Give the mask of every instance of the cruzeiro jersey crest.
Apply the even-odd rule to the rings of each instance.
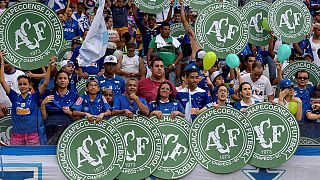
[[[63,43],[63,30],[59,19],[56,15],[55,12],[45,5],[33,2],[24,2],[20,3],[16,3],[0,15],[0,49],[6,52],[5,59],[12,65],[21,69],[30,70],[38,68],[47,65],[51,56],[58,55]]]
[[[253,153],[255,145],[255,137],[251,123],[246,118],[241,112],[233,108],[227,107],[219,107],[218,109],[210,108],[198,116],[192,125],[189,137],[189,145],[192,151],[192,153],[198,162],[200,164],[208,170],[217,173],[230,173],[238,170],[245,166],[250,159]]]
[[[299,127],[297,122],[293,115],[289,111],[286,107],[278,105],[274,105],[270,103],[258,103],[247,108],[246,115],[253,126],[256,137],[256,147],[253,154],[252,159],[248,162],[254,166],[264,168],[270,168],[277,167],[288,160],[293,155],[297,148],[299,143]]]
[[[214,3],[205,7],[198,16],[195,26],[195,30],[196,38],[200,46],[206,51],[214,51],[219,58],[224,58],[229,54],[236,54],[241,52],[245,47],[248,41],[249,37],[249,29],[247,20],[238,7],[229,3]]]
[[[158,127],[151,121],[147,118],[143,116],[139,116],[135,115],[132,119],[124,116],[117,116],[110,118],[109,122],[117,128],[121,134],[125,142],[126,154],[124,167],[123,167],[122,171],[117,178],[121,180],[134,179],[142,179],[151,175],[156,169],[160,165],[163,153],[163,149],[162,136],[160,131]]]
[[[125,148],[123,138],[117,129],[109,123],[103,122],[96,124],[95,122],[91,123],[87,120],[80,120],[73,123],[64,131],[59,140],[57,147],[57,157],[60,168],[64,174],[69,179],[108,179],[112,180],[120,173],[125,161]]]
[[[175,119],[171,119],[169,115],[164,115],[163,119],[158,119],[155,117],[150,118],[159,128],[162,134],[164,145],[164,153],[161,164],[153,174],[153,175],[162,179],[177,179],[183,177],[189,173],[193,170],[197,163],[196,159],[192,155],[188,143],[188,137],[191,125],[188,121],[180,117],[176,117]]]

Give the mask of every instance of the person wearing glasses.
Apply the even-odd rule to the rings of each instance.
[[[44,82],[35,93],[32,94],[30,93],[31,81],[30,77],[26,75],[20,75],[16,80],[18,83],[19,92],[17,92],[9,86],[5,80],[4,71],[5,67],[3,55],[4,55],[1,51],[0,53],[1,66],[0,71],[0,81],[1,85],[9,98],[12,104],[12,121],[11,145],[40,145],[40,140],[38,130],[38,107],[37,103],[41,98],[42,95],[45,91],[49,81],[50,75],[51,65],[56,59],[55,57],[51,58],[50,64],[46,73]]]
[[[106,56],[104,60],[104,68],[105,70],[103,75],[97,77],[100,87],[103,91],[107,88],[112,89],[114,97],[121,96],[125,91],[125,81],[119,76],[115,74],[117,65],[117,59],[115,56],[111,55],[110,56]]]
[[[72,107],[73,111],[72,113],[74,117],[79,118],[84,117],[88,119],[90,121],[96,120],[96,122],[98,122],[106,118],[106,117],[111,115],[109,104],[108,104],[106,99],[103,95],[98,92],[100,91],[99,82],[94,78],[90,78],[87,80],[86,87],[86,94],[82,94],[77,100],[75,104]]]
[[[290,102],[294,102],[298,103],[298,110],[296,114],[295,115],[296,120],[300,121],[302,118],[302,102],[300,98],[294,96],[294,86],[293,82],[289,79],[284,79],[280,81],[280,90],[279,97],[274,99],[273,103],[274,102],[277,103],[277,104],[285,106],[287,109],[288,107]]]
[[[132,118],[134,114],[139,114],[147,116],[149,115],[149,110],[147,105],[147,101],[143,98],[139,97],[136,95],[137,91],[137,80],[133,79],[129,79],[126,83],[126,90],[125,94],[121,96],[115,97],[114,101],[113,112],[112,110],[112,115],[124,115],[130,118]]]
[[[307,86],[309,81],[309,74],[307,71],[303,70],[298,70],[295,75],[295,79],[297,83],[297,86],[295,87],[294,88],[295,95],[301,99],[302,103],[302,112],[306,112],[307,108],[310,106],[311,94],[313,94],[316,90],[320,90],[320,84],[319,82],[317,86]],[[304,121],[306,117],[304,116],[303,115],[301,123],[304,123]]]

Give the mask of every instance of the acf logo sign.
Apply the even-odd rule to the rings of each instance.
[[[174,119],[170,119],[170,115],[164,115],[162,119],[158,119],[155,117],[151,117],[151,121],[153,121],[159,128],[162,134],[163,141],[164,145],[164,153],[162,158],[162,162],[155,172],[152,174],[155,176],[162,179],[177,179],[182,177],[186,175],[192,171],[196,167],[197,162],[191,153],[188,142],[188,135],[190,131],[191,125],[188,121],[178,116]]]
[[[186,3],[190,2],[189,3],[193,10],[195,10],[199,12],[203,9],[210,4],[218,2],[219,4],[220,2],[220,0],[190,0],[187,2]],[[224,0],[227,2],[232,4],[236,6],[238,6],[238,0]]]
[[[251,1],[246,4],[242,9],[242,11],[244,15],[249,23],[249,34],[250,34],[249,38],[249,42],[252,44],[259,46],[264,46],[269,44],[269,40],[271,37],[268,31],[265,30],[262,25],[263,19],[268,17],[268,12],[270,8],[270,3],[269,3],[265,1]]]
[[[243,113],[233,108],[227,107],[219,107],[218,109],[210,108],[198,116],[192,125],[189,137],[189,144],[193,155],[199,163],[209,171],[219,173],[230,173],[238,170],[245,166],[252,156],[255,146],[255,137],[252,126]]]
[[[300,133],[298,124],[295,118],[289,111],[286,107],[278,105],[274,105],[270,103],[259,103],[248,107],[246,114],[253,127],[255,134],[256,147],[253,154],[252,158],[249,163],[254,166],[264,168],[272,168],[277,167],[288,160],[295,152],[298,146]]]
[[[6,53],[5,59],[12,65],[21,69],[30,70],[38,68],[47,65],[51,56],[58,55],[59,52],[63,43],[63,30],[59,19],[53,11],[45,5],[33,2],[24,2],[20,3],[16,3],[0,15],[0,49],[5,51]]]
[[[137,6],[140,9],[144,12],[151,13],[153,14],[161,12],[169,8],[170,6],[170,1],[172,0],[135,0],[135,2],[134,2]]]
[[[170,35],[177,38],[183,38],[186,33],[186,32],[182,23],[177,23],[170,25]]]
[[[272,31],[274,31],[275,35],[280,38],[285,42],[292,43],[299,42],[304,39],[306,35],[310,30],[311,24],[312,22],[310,13],[303,1],[295,0],[276,0],[271,6],[268,14],[269,24]]]
[[[214,3],[205,7],[198,16],[195,26],[195,30],[196,38],[198,42],[202,49],[206,51],[214,51],[219,58],[225,58],[229,54],[235,54],[239,53],[243,50],[247,43],[249,38],[249,32],[248,23],[245,17],[239,9],[235,6],[229,3]]]
[[[309,84],[312,85],[316,86],[320,81],[320,67],[313,63],[312,63],[305,61],[296,61],[298,62],[291,63],[286,66],[283,71],[283,75],[285,79],[286,78],[291,79],[294,83],[295,79],[295,74],[300,70],[304,70],[308,72],[309,74]]]
[[[143,116],[139,116],[135,115],[132,119],[125,116],[116,116],[109,119],[109,122],[116,127],[119,131],[124,140],[125,144],[126,153],[124,166],[122,171],[116,179],[142,179],[151,175],[156,169],[160,165],[162,158],[163,154],[163,150],[162,135],[158,127],[151,121],[147,118]]]
[[[113,179],[120,173],[125,161],[125,146],[123,138],[117,129],[109,123],[103,122],[96,124],[95,122],[91,123],[86,120],[80,120],[73,123],[64,131],[59,140],[57,147],[57,158],[60,167],[65,176],[69,179]]]
[[[12,112],[11,108],[8,108],[9,114],[8,114],[4,117],[0,119],[0,140],[9,145],[10,143],[11,137],[12,121],[11,110]]]

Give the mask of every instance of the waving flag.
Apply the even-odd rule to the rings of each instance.
[[[55,11],[57,11],[61,9],[65,9],[67,7],[68,1],[69,0],[49,0],[48,3],[48,7],[49,7]]]

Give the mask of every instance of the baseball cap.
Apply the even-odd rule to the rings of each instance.
[[[86,84],[86,88],[90,82],[96,82],[98,85],[99,87],[99,82],[96,78],[92,77],[91,77],[87,79]]]
[[[72,61],[68,60],[64,60],[60,62],[60,66],[63,67],[64,67],[70,64],[74,66],[74,63]]]
[[[115,56],[111,55],[107,56],[106,56],[104,60],[104,63],[113,63],[117,64],[117,58]]]
[[[287,88],[294,85],[292,81],[289,79],[284,79],[280,81],[280,89]]]
[[[302,57],[305,59],[307,55],[308,56],[312,58],[312,55],[309,53],[304,53]]]
[[[211,76],[210,80],[211,79],[214,83],[215,82],[217,77],[222,76],[224,77],[224,73],[219,71],[215,71]]]
[[[198,50],[196,53],[196,59],[202,59],[203,61],[205,54],[206,56],[206,52],[203,50]]]

